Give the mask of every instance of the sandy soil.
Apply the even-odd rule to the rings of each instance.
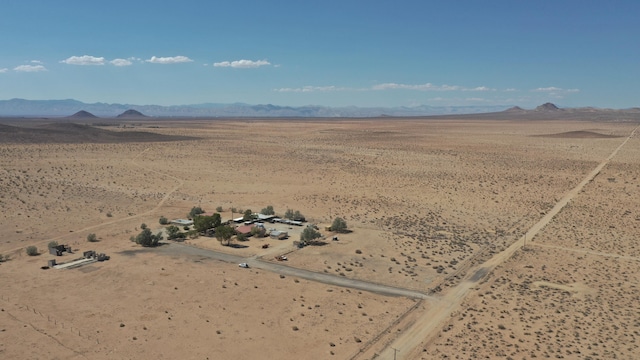
[[[195,245],[248,257],[272,258],[286,252],[291,266],[446,296],[473,269],[517,240],[619,145],[635,124],[556,121],[456,121],[452,120],[282,121],[163,122],[158,129],[144,124],[135,128],[168,135],[199,136],[198,140],[169,142],[77,144],[4,144],[0,149],[0,203],[4,225],[0,229],[0,253],[11,257],[0,265],[0,356],[10,358],[300,358],[351,358],[364,349],[382,348],[411,325],[418,313],[442,304],[378,295],[331,286],[202,258],[141,249],[127,240],[145,223],[159,230],[158,217],[183,218],[193,205],[212,211],[221,205],[223,218],[231,218],[231,208],[259,210],[271,204],[280,215],[288,208],[299,210],[322,229],[335,215],[345,218],[352,232],[324,245],[295,250],[292,244],[300,230],[292,228],[290,240],[253,239],[232,250],[207,237],[188,241]],[[483,284],[476,286],[433,339],[426,339],[419,352],[400,349],[402,358],[540,357],[561,355],[570,358],[631,358],[636,351],[638,247],[635,242],[640,218],[638,177],[639,139],[634,137],[609,164],[528,246],[496,269]],[[43,251],[52,239],[83,251],[93,249],[111,254],[111,260],[71,270],[39,270],[53,255],[27,256],[23,248],[34,244]],[[96,233],[101,242],[87,243],[87,233]]]

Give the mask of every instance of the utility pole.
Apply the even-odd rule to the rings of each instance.
[[[394,360],[396,360],[396,355],[398,351],[399,353],[399,350],[395,348],[391,348],[394,350]]]

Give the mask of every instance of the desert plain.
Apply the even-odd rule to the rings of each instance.
[[[595,119],[478,119],[462,118],[294,119],[106,120],[89,127],[18,120],[5,122],[38,130],[47,136],[35,138],[9,127],[0,127],[0,254],[9,259],[0,263],[0,359],[473,359],[500,358],[635,359],[640,353],[640,140],[637,120]],[[324,245],[295,248],[300,229],[293,227],[287,240],[252,237],[234,247],[223,246],[213,238],[202,237],[145,249],[128,240],[145,224],[155,231],[162,229],[158,218],[184,218],[194,205],[232,219],[231,208],[259,211],[270,204],[280,216],[288,209],[298,210],[326,236]],[[45,250],[50,241],[71,245],[77,254],[90,249],[109,254],[110,260],[68,270],[40,269],[50,260],[67,261],[73,256],[54,257]],[[324,229],[337,215],[346,220],[350,233],[336,234]],[[220,252],[256,265],[245,270],[234,261],[221,261]],[[37,246],[41,255],[28,257],[25,247]],[[289,258],[284,265],[273,258],[283,253]],[[89,233],[95,233],[99,242],[87,242]],[[108,130],[124,136],[104,136]],[[137,136],[141,131],[159,136]]]

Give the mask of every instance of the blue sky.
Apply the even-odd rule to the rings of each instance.
[[[252,104],[349,106],[480,105],[519,105],[527,109],[548,101],[564,106],[588,106],[622,108],[639,106],[640,62],[640,1],[547,0],[369,1],[352,0],[296,1],[209,1],[151,2],[146,1],[6,0],[0,6],[0,99],[75,99],[86,102],[174,105],[182,104],[243,102]]]

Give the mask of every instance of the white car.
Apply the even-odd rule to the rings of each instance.
[[[246,263],[241,263],[240,262],[239,267],[244,268],[249,268],[249,265]]]

